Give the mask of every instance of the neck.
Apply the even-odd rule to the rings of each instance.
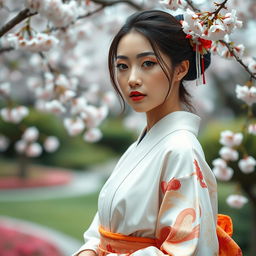
[[[160,120],[165,116],[173,112],[177,111],[181,111],[183,110],[181,106],[179,105],[176,106],[169,109],[166,108],[161,111],[160,113],[158,110],[156,114],[154,111],[148,112],[146,113],[147,121],[147,131],[148,131]]]

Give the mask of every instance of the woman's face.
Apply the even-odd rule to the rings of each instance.
[[[116,77],[121,93],[126,101],[135,111],[148,113],[152,112],[157,113],[165,110],[171,106],[175,108],[179,107],[179,99],[178,95],[172,95],[173,92],[167,96],[169,88],[169,82],[164,72],[159,64],[155,54],[149,41],[141,34],[135,31],[127,34],[120,40],[117,50],[116,67]],[[161,54],[163,60],[168,65],[170,74],[172,74],[171,62],[168,56]],[[176,81],[175,74],[172,80],[172,84]]]

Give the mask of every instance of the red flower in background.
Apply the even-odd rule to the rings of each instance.
[[[0,243],[0,256],[36,256],[34,255],[41,256],[63,256],[63,254],[59,251],[57,247],[49,242],[35,236],[26,234],[0,224],[0,232],[1,236]]]

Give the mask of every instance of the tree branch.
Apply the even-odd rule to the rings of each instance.
[[[31,13],[29,9],[25,9],[21,11],[17,14],[17,15],[3,26],[0,30],[0,37],[1,37],[11,29],[18,24],[27,18],[37,14],[37,12],[33,13]]]
[[[222,10],[220,9],[226,8],[225,5],[226,4],[228,0],[223,0],[225,1],[220,4],[215,3],[216,6],[219,6],[217,10],[216,8],[216,11],[213,12],[214,16],[213,20],[214,19],[215,19],[220,11]]]
[[[0,48],[0,54],[4,53],[5,52],[14,50],[14,48],[12,47],[2,47],[4,48]]]
[[[195,7],[194,6],[192,1],[190,0],[186,0],[187,4],[191,7],[194,12],[200,12],[200,10]]]
[[[102,5],[103,7],[110,6],[120,3],[124,3],[129,5],[135,9],[138,10],[142,10],[142,7],[133,2],[129,0],[113,0],[109,1],[99,0],[92,0],[92,2]]]
[[[220,40],[220,42],[226,46],[231,54],[235,57],[236,61],[239,62],[250,75],[251,77],[252,78],[256,80],[256,77],[243,62],[236,54],[233,49],[229,44],[230,43],[225,42],[224,40]]]

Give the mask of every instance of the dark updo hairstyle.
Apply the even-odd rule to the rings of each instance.
[[[119,31],[114,38],[109,49],[108,64],[110,74],[110,78],[115,90],[121,98],[124,108],[124,100],[115,80],[115,63],[118,45],[121,38],[130,32],[135,31],[140,33],[148,39],[155,53],[160,65],[168,80],[171,86],[172,75],[167,65],[161,57],[160,52],[170,57],[173,68],[185,60],[189,60],[189,70],[180,83],[179,92],[180,99],[190,111],[194,110],[190,100],[191,97],[184,87],[183,80],[196,80],[196,55],[190,43],[189,39],[186,38],[186,35],[183,31],[180,21],[183,20],[183,15],[179,15],[175,17],[166,12],[157,10],[146,10],[137,12],[127,18],[126,22]],[[210,57],[210,53],[204,54],[205,70],[210,64],[211,59]],[[170,85],[169,88],[168,95],[170,90]]]

